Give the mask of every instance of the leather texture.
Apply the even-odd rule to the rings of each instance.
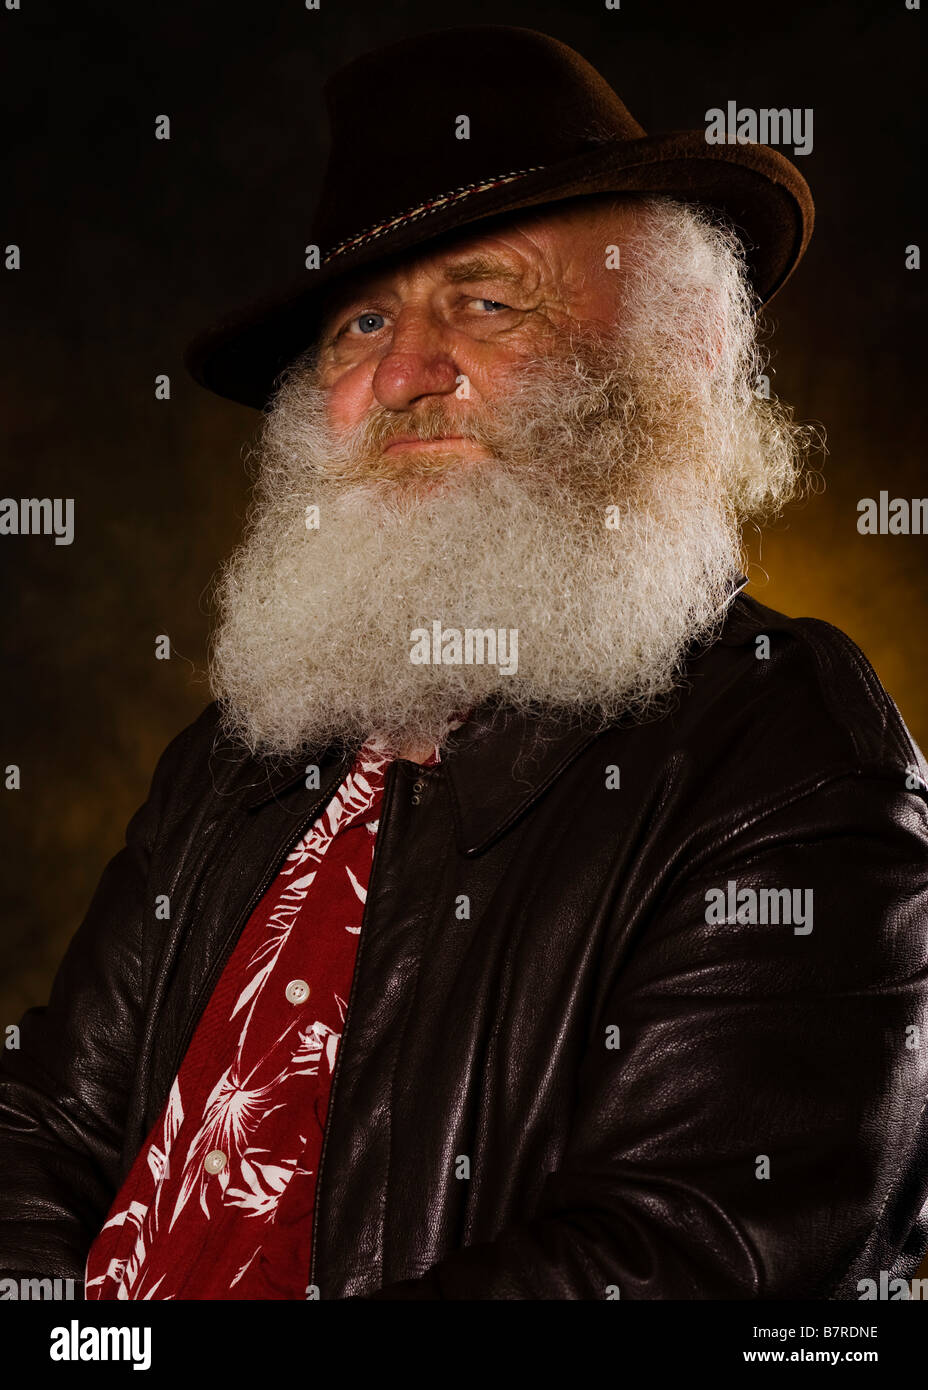
[[[911,1277],[928,1246],[928,767],[867,661],[846,635],[820,620],[785,618],[740,593],[730,605],[720,640],[690,654],[684,683],[661,718],[606,729],[481,706],[431,769],[401,759],[390,766],[352,988],[336,1068],[318,1181],[311,1272],[322,1298],[529,1299],[855,1299],[863,1277]],[[57,973],[49,1004],[24,1015],[20,1050],[4,1052],[0,1071],[0,1272],[82,1279],[87,1251],[165,1099],[204,1004],[255,902],[351,765],[354,749],[322,753],[318,789],[306,788],[306,760],[273,770],[226,742],[213,704],[169,745]],[[706,920],[707,894],[733,881],[741,888],[813,890],[813,927]],[[167,894],[171,917],[156,916],[156,897]],[[758,657],[758,635],[769,637],[769,658]]]

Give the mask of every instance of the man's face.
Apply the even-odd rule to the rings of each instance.
[[[672,687],[684,649],[714,627],[739,557],[738,508],[789,491],[795,454],[788,423],[755,393],[750,352],[753,325],[735,257],[683,206],[592,201],[509,221],[489,233],[436,244],[429,254],[354,281],[328,315],[320,343],[290,366],[262,429],[256,497],[246,539],[221,576],[211,675],[213,694],[223,702],[227,728],[254,750],[281,756],[378,733],[395,749],[444,741],[449,717],[493,698],[516,710],[590,711],[603,720],[647,713]],[[456,659],[452,637],[469,632],[507,633],[518,661]],[[420,661],[413,638],[437,628],[453,645]],[[609,269],[614,245],[620,249],[621,269]]]
[[[328,420],[335,434],[371,419],[379,473],[401,474],[410,454],[463,463],[488,453],[486,445],[466,434],[491,416],[494,402],[511,394],[513,381],[528,362],[552,356],[575,332],[614,326],[620,301],[617,270],[607,268],[606,248],[634,222],[638,211],[633,204],[608,208],[596,203],[528,214],[498,231],[455,240],[454,246],[423,255],[397,269],[356,278],[329,308],[319,334],[318,381],[327,393]]]

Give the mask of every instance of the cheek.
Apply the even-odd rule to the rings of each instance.
[[[478,350],[461,350],[455,359],[458,372],[468,379],[470,399],[489,401],[508,396],[517,385],[525,364],[536,358],[542,349],[536,340],[520,336],[518,340],[513,337],[503,342],[481,344]]]
[[[327,415],[330,426],[335,430],[351,428],[359,423],[368,413],[373,402],[371,387],[371,372],[359,367],[342,372],[327,386]]]

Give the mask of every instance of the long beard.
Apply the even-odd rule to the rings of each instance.
[[[406,412],[380,411],[338,438],[327,426],[325,398],[310,369],[292,371],[279,393],[258,447],[259,478],[245,539],[223,568],[216,589],[219,615],[209,673],[227,735],[257,754],[283,758],[376,735],[394,752],[447,741],[449,718],[490,699],[518,711],[563,711],[606,724],[618,718],[644,719],[661,710],[690,643],[711,640],[721,623],[731,579],[741,562],[737,495],[745,473],[733,461],[750,403],[712,398],[705,368],[643,353],[617,331],[564,343],[556,354],[524,366],[492,405],[437,401]],[[517,632],[517,662],[413,660],[413,633],[446,629]],[[486,457],[432,451],[382,453],[383,442],[405,432],[434,436],[465,432],[484,445]],[[782,458],[779,491],[788,490]]]

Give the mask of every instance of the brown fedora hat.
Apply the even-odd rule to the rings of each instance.
[[[785,156],[763,144],[710,144],[703,129],[648,136],[598,71],[573,49],[546,34],[505,25],[445,29],[408,38],[354,60],[328,80],[325,90],[332,147],[312,228],[299,242],[320,247],[319,265],[272,298],[239,311],[191,342],[183,360],[196,381],[220,395],[255,408],[266,408],[281,370],[312,343],[324,292],[355,271],[416,248],[458,228],[565,199],[610,192],[670,196],[716,209],[733,223],[743,241],[752,284],[762,304],[783,286],[804,252],[813,228],[813,203],[805,179]]]

